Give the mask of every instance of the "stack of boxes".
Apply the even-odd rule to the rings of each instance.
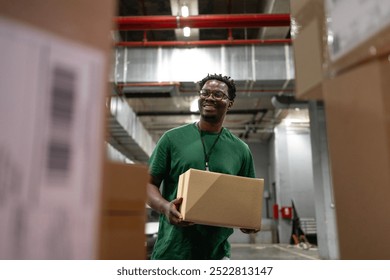
[[[341,259],[388,259],[390,255],[390,243],[388,239],[390,231],[389,207],[390,187],[390,64],[389,60],[390,50],[390,4],[385,1],[368,1],[359,4],[355,1],[316,1],[307,1],[302,10],[296,9],[303,1],[291,1],[292,16],[300,29],[294,40],[297,87],[297,97],[303,99],[314,99],[319,95],[324,100],[334,193],[335,198],[340,254]],[[299,20],[303,9],[315,6],[321,15],[314,16],[317,12],[310,14],[303,20]],[[305,78],[314,84],[303,89],[298,87]],[[316,57],[315,65],[311,65],[311,46]],[[309,33],[311,37],[304,45],[299,41]],[[312,70],[316,73],[314,77],[307,75]]]
[[[148,169],[144,165],[107,162],[105,166],[103,190],[102,195],[102,209],[100,234],[99,259],[118,259],[139,260],[146,259],[146,245],[145,229],[146,215],[145,211],[146,195],[146,186],[148,179]]]
[[[112,49],[111,34],[117,1],[70,0],[64,1],[28,0],[0,1],[0,127],[2,132],[0,138],[0,259],[125,259],[145,258],[145,204],[147,173],[145,166],[125,166],[105,163],[104,143],[106,118],[105,97],[110,91],[107,84]]]

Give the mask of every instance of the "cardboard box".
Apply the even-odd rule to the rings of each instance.
[[[27,25],[33,26],[43,31],[77,42],[102,50],[107,54],[107,59],[109,58],[111,46],[110,32],[113,29],[114,23],[112,19],[116,12],[117,1],[113,0],[104,1],[82,0],[53,1],[39,0],[13,0],[15,1],[0,0],[0,17],[3,17],[15,20]]]
[[[390,53],[390,20],[389,16],[390,10],[390,2],[386,1],[364,1],[360,2],[354,1],[338,1],[326,0],[327,29],[329,34],[329,53],[328,70],[330,76],[335,76],[369,60],[377,58]]]
[[[136,164],[129,164],[107,161],[105,165],[104,180],[102,196],[102,213],[100,219],[99,246],[99,259],[146,259],[146,248],[145,244],[146,240],[145,230],[146,216],[146,186],[149,179],[148,169],[146,165]]]
[[[387,15],[390,11],[390,2],[367,1],[362,4],[352,1],[310,0],[292,0],[290,4],[292,23],[291,30],[292,44],[294,56],[296,90],[295,94],[297,99],[306,100],[323,100],[323,81],[336,76],[372,59],[379,58],[390,53],[390,20]]]
[[[116,1],[72,0],[68,1],[22,0],[8,1],[0,0],[0,120],[7,120],[1,123],[0,146],[0,168],[7,177],[0,181],[0,188],[3,192],[0,210],[0,259],[95,259],[97,254],[98,230],[100,211],[105,129],[105,102],[108,91],[107,78],[110,64],[112,19],[115,13]]]
[[[193,169],[190,169],[179,176],[178,191],[177,197],[183,197],[183,201],[180,210],[184,220],[196,223],[218,226],[256,229],[260,229],[261,225],[261,221],[264,179],[249,178],[224,174]]]
[[[146,259],[146,237],[144,229],[145,227],[145,215],[121,215],[115,214],[111,215],[108,213],[102,217],[102,222],[100,244],[99,259],[108,260],[142,260]]]
[[[340,259],[390,259],[390,244],[389,240],[390,224],[389,214],[390,210],[389,198],[390,194],[390,69],[390,64],[387,58],[373,60],[324,83],[324,92],[328,138],[336,211],[340,255]]]
[[[145,214],[146,196],[146,186],[149,180],[148,168],[146,165],[136,164],[126,164],[108,161],[105,165],[104,182],[102,191],[103,199],[103,203],[102,207],[104,211],[108,210],[113,211],[126,211],[138,213],[141,211]]]
[[[324,63],[326,60],[326,47],[327,43],[326,38],[326,28],[325,21],[324,0],[318,0],[304,1],[300,0],[292,0],[290,4],[292,23],[292,32],[295,73],[295,80],[296,88],[295,95],[297,99],[304,100],[322,100],[322,82],[326,76],[326,69]]]

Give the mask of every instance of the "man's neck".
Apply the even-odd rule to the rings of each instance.
[[[202,131],[213,132],[220,132],[222,128],[222,122],[214,123],[209,122],[202,120],[200,120],[197,124],[198,128]]]

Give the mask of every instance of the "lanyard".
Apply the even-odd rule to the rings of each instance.
[[[199,123],[197,123],[197,126],[201,140],[203,148],[204,155],[205,161],[205,170],[208,171],[209,171],[209,159],[212,152],[215,146],[218,141],[223,130],[223,127],[221,130],[218,134],[217,138],[215,139],[213,144],[208,152],[206,152],[206,149],[203,136],[202,135],[199,125]]]

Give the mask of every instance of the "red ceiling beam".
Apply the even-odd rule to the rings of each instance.
[[[115,43],[115,46],[132,47],[182,47],[194,46],[217,45],[247,45],[256,44],[254,45],[263,44],[291,44],[291,39],[269,39],[265,40],[257,39],[249,39],[239,40],[234,39],[232,40],[209,40],[187,41],[123,41]]]
[[[201,15],[185,17],[171,16],[138,16],[118,17],[114,18],[118,30],[147,30],[176,29],[185,27],[196,28],[249,28],[279,26],[290,26],[290,14],[231,14],[227,15]]]

